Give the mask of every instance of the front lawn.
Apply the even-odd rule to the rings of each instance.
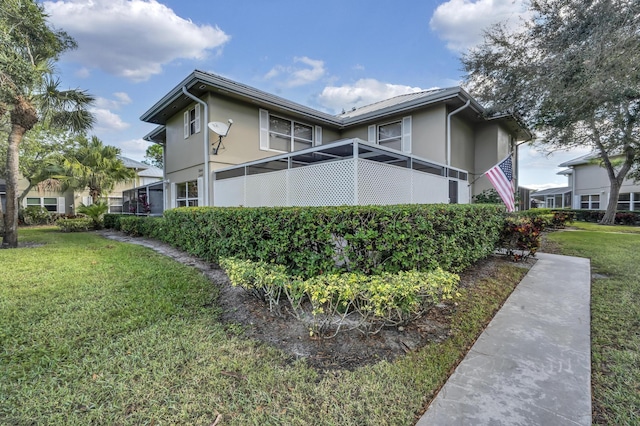
[[[223,425],[272,424],[303,425],[411,425],[495,311],[526,271],[514,266],[501,267],[498,279],[487,279],[470,291],[464,291],[453,319],[451,337],[440,344],[431,344],[392,363],[384,362],[350,371],[338,370],[319,372],[277,349],[244,337],[241,328],[220,323],[216,286],[196,271],[143,247],[110,241],[92,233],[59,233],[51,228],[20,229],[20,237],[29,247],[0,251],[0,424],[84,425],[89,424],[171,424],[212,425],[218,418]]]
[[[557,232],[550,234],[547,238],[558,245],[563,254],[591,258],[592,272],[591,306],[592,314],[591,330],[592,346],[592,382],[594,413],[594,423],[612,425],[640,425],[640,234],[640,227],[606,226],[588,223],[576,222],[577,231]]]

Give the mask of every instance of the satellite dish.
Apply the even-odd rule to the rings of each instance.
[[[219,135],[219,139],[217,145],[213,149],[213,155],[217,155],[219,149],[222,142],[222,138],[227,136],[230,128],[233,123],[232,119],[228,119],[228,125],[224,123],[218,122],[208,122],[208,128],[215,133]]]
[[[209,122],[208,125],[209,129],[215,133],[222,137],[226,136],[229,130],[229,126],[227,124],[220,122]]]

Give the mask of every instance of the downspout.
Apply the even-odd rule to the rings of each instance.
[[[201,118],[201,128],[204,128],[204,187],[204,196],[203,198],[205,206],[209,206],[209,133],[207,125],[202,126],[202,116]],[[186,96],[198,103],[204,106],[204,110],[203,115],[206,119],[205,121],[209,120],[208,108],[208,104],[200,99],[196,97],[187,91],[186,86],[182,86],[182,91]]]
[[[455,115],[466,108],[470,105],[471,100],[469,99],[464,105],[448,114],[447,117],[447,160],[446,162],[447,166],[451,166],[451,116]]]

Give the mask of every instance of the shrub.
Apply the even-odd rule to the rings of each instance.
[[[226,208],[206,207],[170,209],[164,213],[166,232],[161,233],[160,238],[191,254],[215,263],[224,257],[236,257],[256,261],[266,261],[284,265],[288,273],[306,278],[325,273],[348,272],[360,272],[366,274],[393,273],[403,270],[431,270],[438,267],[455,272],[460,271],[474,262],[492,253],[498,241],[502,224],[502,208],[492,205],[395,205],[386,206],[294,207],[260,208]]]
[[[136,237],[144,236],[147,237],[162,240],[163,238],[166,227],[164,218],[160,217],[134,216],[127,216],[121,215],[118,221],[119,230],[129,235]]]
[[[311,317],[310,329],[312,334],[317,332],[326,336],[330,330],[334,337],[346,323],[348,330],[357,329],[366,334],[376,334],[383,326],[392,326],[404,324],[421,315],[436,304],[457,294],[458,276],[439,269],[429,272],[410,271],[375,275],[366,275],[359,273],[327,274],[316,276],[305,281],[296,276],[289,276],[282,265],[231,258],[222,258],[219,263],[227,273],[232,284],[243,287],[252,294],[268,303],[270,311],[281,313],[285,296],[287,301],[286,308],[295,316],[300,319]],[[305,308],[304,301],[309,301],[310,308]]]
[[[491,188],[483,191],[474,197],[474,202],[478,204],[502,204],[503,202],[496,189]]]
[[[566,225],[572,223],[576,218],[575,212],[568,210],[557,210],[553,212],[552,222],[552,226],[558,229],[565,228]]]
[[[120,219],[127,216],[120,214],[112,214],[106,213],[103,217],[103,226],[107,229],[109,229],[120,230]]]
[[[79,232],[88,231],[93,228],[94,224],[93,220],[89,218],[76,218],[72,219],[59,219],[56,224],[62,232]]]
[[[28,206],[22,210],[22,215],[23,223],[26,225],[43,225],[51,223],[51,214],[46,208],[39,206]]]
[[[615,223],[623,225],[627,225],[632,226],[636,224],[638,222],[639,218],[637,213],[627,212],[617,212],[615,218]]]
[[[104,214],[108,211],[108,204],[103,201],[97,201],[95,204],[87,205],[81,204],[77,211],[77,212],[88,216],[92,219],[94,229],[101,229],[103,225],[102,218]]]
[[[521,259],[525,259],[530,256],[534,256],[540,246],[540,236],[544,228],[544,219],[540,217],[534,218],[512,216],[505,218],[504,225],[501,235],[499,244],[501,248],[505,249],[507,256],[511,256],[516,261]]]

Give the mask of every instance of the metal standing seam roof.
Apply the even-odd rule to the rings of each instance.
[[[400,105],[405,103],[409,103],[420,100],[445,91],[454,89],[456,88],[435,88],[432,89],[400,95],[380,101],[367,105],[339,114],[338,115],[339,118],[346,119],[356,118],[370,113]]]
[[[572,189],[569,187],[557,187],[553,188],[550,188],[542,190],[536,192],[531,194],[531,198],[532,197],[551,195],[559,195],[567,193],[567,192],[571,192]]]
[[[163,170],[154,166],[148,166],[148,168],[139,172],[138,171],[138,176],[143,177],[162,178],[164,177]]]
[[[127,157],[122,156],[118,156],[118,158],[122,161],[125,166],[125,167],[135,169],[147,169],[151,167],[150,165],[131,159]]]

